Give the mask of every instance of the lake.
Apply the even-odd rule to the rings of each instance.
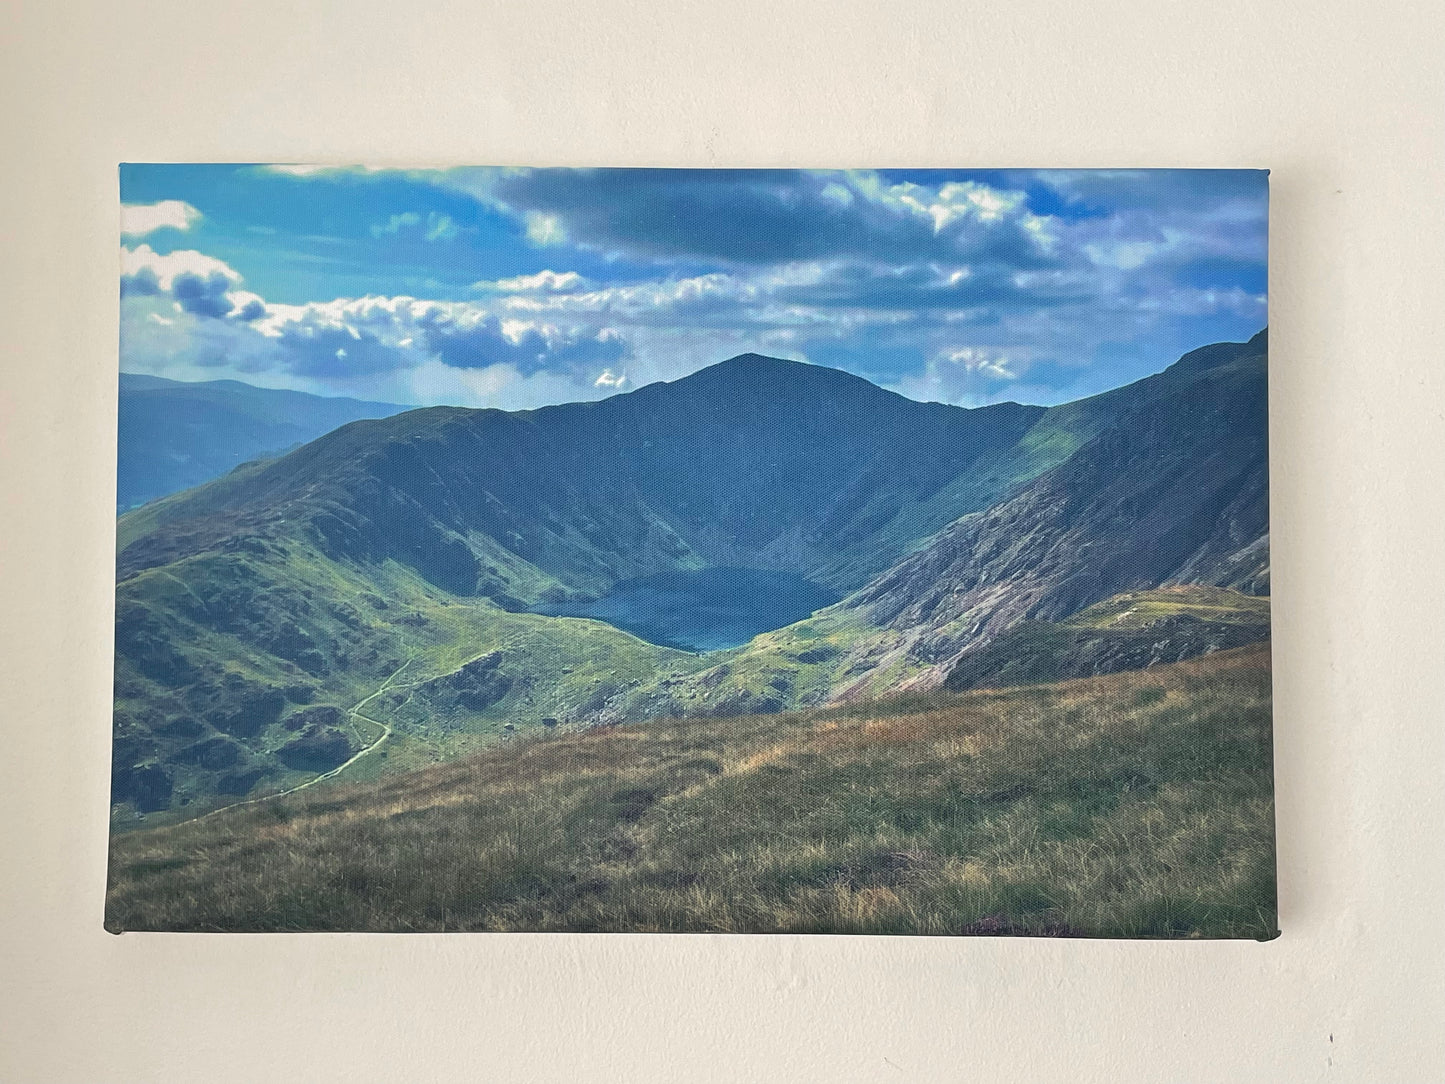
[[[609,593],[592,602],[538,605],[533,612],[557,616],[587,617],[602,620],[650,642],[664,646],[699,652],[730,648],[746,643],[757,635],[806,618],[815,611],[838,601],[841,596],[794,573],[742,568],[717,567],[700,570],[669,572],[619,582]]]

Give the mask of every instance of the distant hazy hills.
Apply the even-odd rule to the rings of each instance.
[[[914,402],[835,370],[749,354],[627,395],[518,413],[434,408],[348,424],[280,458],[255,463],[121,517],[118,552],[115,799],[125,809],[156,810],[276,789],[344,761],[390,725],[392,764],[421,763],[516,730],[661,715],[750,713],[940,684],[973,653],[1025,622],[1057,623],[1110,597],[1178,582],[1267,594],[1266,342],[1263,333],[1249,343],[1205,347],[1152,379],[1053,409],[1005,404],[974,410]],[[700,656],[651,644],[598,621],[537,614],[604,596],[621,581],[721,567],[795,574],[847,598],[735,650]],[[1180,658],[1268,626],[1216,615],[1223,631],[1173,621],[1149,628],[1177,635],[1174,645],[1140,647],[1128,629],[1099,644],[1074,627],[1052,635],[1072,655],[1037,664],[1052,673],[1145,656]],[[981,681],[998,671],[998,659],[973,667]]]
[[[387,417],[409,408],[395,405],[259,388],[235,381],[184,383],[146,375],[122,373],[120,379],[117,508],[124,511],[161,496],[199,485],[259,456],[278,454],[355,419]]]

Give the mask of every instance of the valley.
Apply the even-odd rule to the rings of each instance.
[[[554,616],[588,617],[607,622],[654,644],[697,653],[739,647],[758,635],[810,617],[815,611],[840,600],[836,594],[793,573],[764,570],[714,567],[700,570],[663,573],[620,582],[605,595],[592,602],[539,605],[533,611]]]
[[[974,410],[910,401],[840,371],[750,354],[606,400],[515,412],[431,408],[350,423],[279,458],[248,463],[202,486],[143,505],[118,520],[113,820],[118,830],[178,820],[329,777],[327,785],[412,771],[488,748],[656,719],[763,718],[936,690],[1031,684],[1167,664],[1268,639],[1268,537],[1265,420],[1266,340],[1196,350],[1156,376],[1084,401],[1046,409],[1006,404]],[[1134,600],[1152,615],[1123,627],[1096,615]],[[369,734],[353,727],[363,697]],[[392,736],[364,757],[380,726]],[[385,684],[404,664],[406,681]]]

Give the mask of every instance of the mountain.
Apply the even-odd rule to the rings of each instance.
[[[662,574],[730,566],[810,576],[840,595],[923,540],[932,522],[916,513],[974,463],[1017,445],[1046,412],[1009,403],[973,411],[909,400],[837,370],[745,354],[680,380],[597,402],[523,412],[430,408],[346,425],[278,459],[251,463],[196,489],[150,503],[118,520],[115,799],[121,806],[154,811],[301,781],[298,763],[324,748],[335,767],[379,734],[378,714],[411,703],[432,707],[407,732],[431,753],[551,719],[585,720],[603,713],[633,686],[700,666],[697,656],[647,643],[608,625],[526,612],[597,599],[619,584]],[[946,522],[968,507],[951,498],[931,520]],[[411,755],[398,737],[388,755]]]
[[[928,499],[982,456],[1015,445],[1045,411],[1009,403],[976,410],[913,402],[838,370],[746,354],[670,384],[657,384],[595,403],[570,404],[523,412],[432,408],[337,430],[290,455],[231,476],[153,509],[144,543],[123,534],[122,570],[153,566],[237,535],[295,534],[301,524],[329,558],[368,563],[396,559],[446,591],[494,598],[509,607],[601,593],[621,579],[676,569],[724,565],[794,571],[851,589],[869,573],[829,569],[846,556],[866,561],[876,534],[906,510]],[[893,563],[897,550],[876,555],[873,573]]]
[[[146,375],[124,373],[120,374],[117,508],[122,512],[156,498],[204,483],[251,459],[283,452],[357,418],[383,418],[407,409],[401,406],[254,387],[237,381],[179,382]]]
[[[1167,373],[1170,394],[1149,396],[1127,410],[1065,462],[1004,503],[958,521],[927,547],[860,591],[850,603],[873,626],[907,636],[913,657],[936,661],[994,635],[1022,619],[1056,620],[1120,592],[1173,583],[1196,583],[1268,593],[1267,390],[1265,344],[1258,339],[1232,351],[1214,350],[1207,368],[1189,354]]]
[[[280,458],[255,463],[122,516],[118,524],[114,801],[120,814],[204,806],[302,783],[386,739],[355,771],[422,764],[522,730],[662,715],[761,712],[941,682],[963,655],[1025,620],[1053,621],[1116,594],[1178,581],[1267,590],[1267,491],[1264,470],[1264,336],[1187,355],[1163,374],[1082,402],[1049,409],[1004,404],[973,410],[911,401],[837,370],[749,354],[609,400],[519,412],[433,408],[347,424]],[[737,649],[700,655],[647,642],[604,622],[551,614],[604,612],[619,599],[665,590],[689,598],[686,576],[721,569],[789,574],[844,600]]]
[[[808,620],[763,636],[682,682],[657,683],[636,691],[618,710],[624,716],[738,713],[875,696],[900,689],[940,685],[963,657],[1025,621],[1052,623],[1118,594],[1173,584],[1202,584],[1262,595],[1268,593],[1267,338],[1263,332],[1245,344],[1218,344],[1187,355],[1167,370],[1114,394],[1115,416],[1065,460],[985,510],[963,515],[920,549],[837,604]]]

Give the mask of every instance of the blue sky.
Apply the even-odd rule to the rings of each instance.
[[[184,380],[239,379],[258,385],[411,404],[447,403],[515,409],[616,394],[751,351],[840,367],[914,398],[971,406],[1009,400],[1053,405],[1157,372],[1193,346],[1247,338],[1266,324],[1267,185],[1263,171],[764,171],[444,169],[218,165],[126,165],[121,170],[121,369]]]

